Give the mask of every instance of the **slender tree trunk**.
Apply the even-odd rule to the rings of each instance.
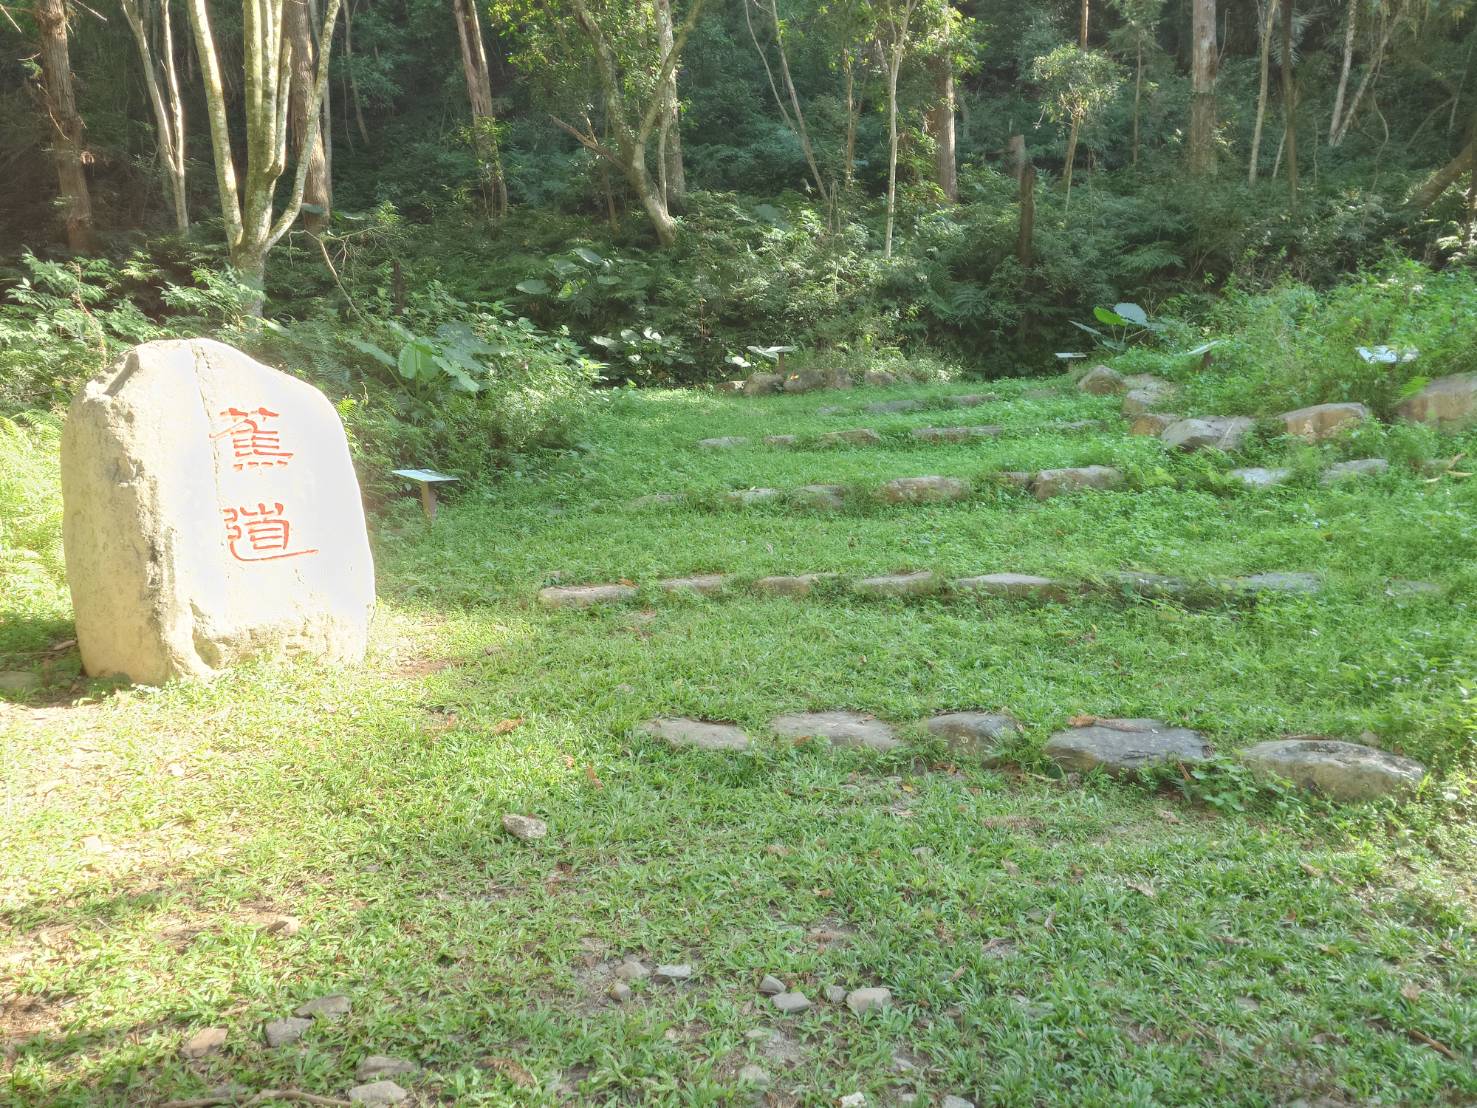
[[[1398,17],[1386,24],[1379,39],[1374,54],[1364,72],[1352,98],[1337,127],[1333,129],[1330,145],[1335,146],[1341,145],[1365,95],[1380,70],[1391,39],[1399,23]]]
[[[1026,150],[1024,136],[1020,134],[1015,134],[1008,139],[1007,154],[1012,176],[1019,185],[1027,163]]]
[[[353,61],[351,12],[353,4],[349,2],[344,4],[345,38],[345,65],[356,126],[365,145],[369,145],[370,139],[362,109],[362,104]]]
[[[855,94],[854,58],[848,49],[845,61],[845,94],[847,117],[844,157],[844,186],[849,190],[854,183],[859,112]]]
[[[172,210],[176,229],[181,235],[189,230],[186,187],[186,165],[184,155],[184,110],[175,69],[169,0],[162,0],[159,13],[160,58],[156,59],[154,51],[151,8],[141,8],[136,0],[120,0],[120,7],[134,37],[154,118],[165,196]],[[164,84],[160,80],[161,60],[165,78]]]
[[[1216,172],[1215,134],[1216,118],[1215,81],[1218,55],[1216,45],[1216,0],[1193,0],[1192,95],[1189,146],[1190,173],[1196,176],[1210,176]]]
[[[318,139],[312,144],[305,181],[304,197],[304,225],[310,232],[319,233],[329,225],[332,200],[325,145],[321,127],[321,101],[314,103],[313,92],[317,66],[317,46],[313,40],[313,29],[308,0],[284,0],[284,18],[286,34],[291,46],[291,88],[289,108],[290,129],[298,147],[303,149],[309,129],[318,130]]]
[[[60,197],[69,249],[76,253],[93,253],[97,247],[89,188],[85,168],[88,157],[84,144],[85,125],[77,109],[70,60],[67,23],[63,0],[35,0],[32,10],[40,35],[43,103],[50,124],[52,153],[58,176]]]
[[[680,101],[678,91],[677,69],[673,66],[665,84],[666,104],[659,134],[659,144],[661,148],[663,187],[669,209],[680,213],[685,205],[687,188],[680,131]],[[660,45],[664,55],[672,50],[674,42],[673,25],[669,0],[655,0]]]
[[[1034,192],[1037,173],[1031,163],[1027,162],[1022,165],[1019,174],[1019,219],[1018,228],[1017,259],[1023,270],[1030,270],[1034,262]]]
[[[1141,34],[1137,45],[1134,96],[1132,112],[1132,131],[1131,164],[1136,166],[1139,160],[1140,142],[1140,125],[1142,85],[1144,70],[1144,48]]]
[[[898,113],[898,81],[903,49],[901,41],[891,49],[888,61],[887,94],[888,100],[889,150],[886,219],[884,245],[884,258],[891,258],[892,252],[896,211],[896,189],[899,146]]]
[[[1358,0],[1348,0],[1345,33],[1340,73],[1331,115],[1329,134],[1329,146],[1336,145],[1352,61],[1356,36]]]
[[[1297,99],[1293,68],[1293,36],[1294,0],[1283,0],[1282,15],[1282,68],[1281,81],[1285,123],[1285,147],[1288,166],[1289,206],[1291,212],[1296,214],[1298,205],[1297,108]]]
[[[1089,18],[1089,12],[1090,0],[1081,0],[1079,24],[1079,45],[1080,49],[1086,49],[1088,44]]]
[[[1070,126],[1065,162],[1064,181],[1065,189],[1064,214],[1069,212],[1075,158],[1080,127],[1080,120],[1074,117]]]
[[[1248,164],[1248,184],[1254,184],[1258,176],[1261,143],[1269,92],[1270,54],[1270,44],[1275,24],[1278,0],[1266,0],[1259,29],[1259,88],[1253,133]]]
[[[506,214],[508,203],[506,184],[502,173],[489,69],[475,0],[454,0],[454,12],[456,19],[461,57],[472,119],[473,148],[477,158],[489,209],[496,218]]]
[[[929,112],[929,128],[935,139],[935,171],[936,181],[949,202],[958,202],[958,186],[956,152],[955,105],[954,77],[952,59],[946,54],[941,54],[930,60],[934,86],[935,101]]]
[[[1410,203],[1420,209],[1428,208],[1438,200],[1474,163],[1477,158],[1477,139],[1472,139],[1459,153],[1443,166],[1432,173],[1411,195]]]

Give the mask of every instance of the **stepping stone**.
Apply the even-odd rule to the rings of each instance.
[[[1167,428],[1180,421],[1182,417],[1175,414],[1151,412],[1146,412],[1137,416],[1130,425],[1129,435],[1159,437]]]
[[[1163,575],[1133,571],[1119,571],[1104,574],[1101,579],[1105,586],[1114,593],[1127,593],[1145,599],[1184,599],[1194,591],[1192,583],[1184,579]]]
[[[889,988],[882,987],[867,987],[850,991],[844,1001],[854,1014],[861,1016],[871,1011],[881,1010],[891,1005],[892,995]]]
[[[1439,584],[1420,581],[1395,579],[1386,584],[1385,593],[1389,597],[1397,599],[1415,599],[1440,597],[1445,594],[1445,588]]]
[[[24,695],[35,691],[41,688],[42,681],[39,675],[26,671],[5,671],[0,673],[0,693],[16,695]]]
[[[1426,772],[1422,763],[1365,745],[1317,737],[1307,737],[1268,741],[1241,750],[1239,757],[1259,780],[1284,779],[1302,788],[1318,792],[1342,802],[1355,802],[1411,795],[1417,790]]]
[[[770,998],[771,1003],[782,1015],[797,1015],[807,1010],[811,1005],[809,999],[799,992],[783,992]]]
[[[1121,409],[1123,414],[1130,418],[1153,412],[1160,408],[1164,402],[1176,394],[1178,388],[1169,381],[1149,375],[1137,375],[1124,380],[1129,389],[1124,396]]]
[[[945,739],[951,750],[980,760],[988,767],[1000,762],[998,748],[1002,742],[1025,731],[1023,727],[1013,716],[1006,713],[953,712],[936,715],[927,721],[926,728],[932,734]]]
[[[1241,596],[1253,598],[1268,594],[1303,595],[1313,595],[1322,591],[1322,582],[1318,574],[1303,572],[1271,572],[1231,579],[1228,584],[1232,591]]]
[[[818,442],[824,446],[851,445],[873,446],[880,445],[883,441],[882,437],[875,429],[865,428],[851,429],[826,433],[819,437]]]
[[[1249,488],[1258,489],[1271,487],[1286,482],[1292,475],[1292,470],[1285,468],[1272,468],[1248,467],[1229,470],[1228,476],[1237,480]]]
[[[625,959],[614,971],[616,977],[623,981],[630,982],[642,980],[650,976],[650,971],[641,961],[634,959]]]
[[[390,1056],[370,1055],[361,1061],[355,1070],[355,1079],[362,1083],[379,1079],[416,1073],[419,1068],[416,1063]]]
[[[1477,423],[1477,373],[1465,373],[1436,379],[1396,406],[1397,415],[1403,420],[1422,423],[1449,430],[1463,428]]]
[[[601,585],[565,586],[548,587],[539,591],[538,600],[541,605],[552,608],[587,608],[597,605],[623,602],[635,598],[638,590],[634,587],[618,584],[605,584]]]
[[[1190,452],[1206,449],[1216,449],[1226,452],[1232,452],[1239,449],[1245,437],[1254,428],[1254,421],[1245,417],[1205,417],[1196,419],[1185,419],[1169,426],[1160,436],[1162,442],[1173,448]]]
[[[1123,376],[1105,365],[1099,365],[1089,370],[1077,384],[1079,390],[1095,395],[1110,395],[1124,393],[1129,387]]]
[[[729,449],[749,444],[749,438],[744,436],[726,436],[700,440],[697,444],[700,448],[714,450]]]
[[[784,382],[782,387],[784,392],[792,394],[802,394],[826,388],[850,387],[851,381],[842,374],[832,374],[816,369],[808,369],[790,375]]]
[[[1046,426],[1047,430],[1062,432],[1075,432],[1102,429],[1103,423],[1099,420],[1077,420],[1075,421],[1056,421]]]
[[[962,1097],[954,1095],[945,1095],[940,1103],[940,1108],[976,1108],[975,1103]]]
[[[980,406],[1000,399],[996,394],[987,393],[983,394],[961,394],[950,399],[950,406],[955,407],[966,408]]]
[[[799,436],[791,434],[779,435],[766,436],[763,441],[766,445],[774,447],[795,447],[799,442]]]
[[[669,594],[688,592],[706,596],[714,595],[722,591],[728,580],[728,576],[715,574],[665,579],[657,582],[657,587]]]
[[[203,1058],[220,1050],[227,1038],[227,1030],[223,1028],[206,1028],[189,1037],[181,1046],[179,1052],[182,1058],[192,1060]]]
[[[898,377],[890,372],[878,370],[868,370],[863,377],[863,384],[869,387],[891,387],[898,384]]]
[[[1035,479],[1035,474],[1029,471],[1006,470],[1008,471],[997,471],[989,475],[989,480],[997,484],[1024,490],[1029,489]]]
[[[768,996],[776,996],[785,992],[786,988],[783,982],[771,975],[766,974],[759,983],[758,990],[761,994]]]
[[[1324,485],[1331,485],[1349,479],[1385,474],[1390,469],[1388,461],[1378,458],[1371,458],[1342,462],[1331,465],[1324,472],[1320,483]]]
[[[347,1016],[351,1009],[351,1000],[345,994],[332,994],[310,1000],[294,1009],[294,1015],[301,1018],[308,1018],[334,1020]]]
[[[1344,429],[1370,419],[1371,412],[1365,405],[1358,403],[1331,403],[1311,406],[1284,413],[1280,416],[1287,434],[1311,442],[1317,442],[1333,436]]]
[[[371,1106],[388,1106],[402,1103],[410,1096],[409,1092],[393,1081],[386,1079],[356,1086],[349,1090],[348,1099],[351,1104]]]
[[[773,576],[762,578],[754,582],[754,590],[768,595],[797,598],[810,595],[817,583],[838,578],[838,573],[811,573],[794,576]]]
[[[656,718],[640,725],[641,730],[666,742],[674,748],[691,748],[712,752],[741,751],[748,750],[751,745],[750,737],[741,729],[734,725],[708,722],[685,717]]]
[[[542,820],[531,816],[509,813],[502,816],[502,825],[509,834],[521,841],[532,841],[546,838],[548,831],[547,824]]]
[[[775,394],[780,392],[784,384],[784,377],[778,374],[755,372],[744,382],[743,391],[745,396],[753,396]]]
[[[654,980],[659,983],[675,983],[688,980],[692,977],[693,972],[691,964],[681,963],[683,964],[666,964],[657,966],[654,973]]]
[[[1097,465],[1084,467],[1043,470],[1035,476],[1031,484],[1031,489],[1038,500],[1044,500],[1063,493],[1089,489],[1108,491],[1121,488],[1125,482],[1124,474],[1115,468]]]
[[[267,1022],[264,1026],[264,1036],[268,1047],[275,1048],[290,1044],[300,1039],[314,1023],[310,1018],[288,1017]]]
[[[969,593],[1013,599],[1067,601],[1070,589],[1066,582],[1031,575],[1008,573],[998,573],[964,578],[953,581],[950,588],[957,592]]]
[[[742,490],[736,490],[724,494],[725,501],[743,506],[751,505],[779,500],[783,495],[781,490],[772,488],[759,487]]]
[[[834,1004],[840,1004],[845,1002],[847,991],[842,987],[834,984],[825,986],[823,990],[823,995],[827,1002]]]
[[[825,739],[833,746],[866,749],[883,752],[897,749],[903,746],[889,725],[869,715],[846,711],[823,711],[780,715],[770,722],[771,729],[779,736],[791,739],[813,737]]]
[[[992,425],[971,427],[926,427],[912,430],[911,436],[921,441],[931,443],[960,443],[998,437],[1003,431],[1003,427]]]
[[[895,479],[884,484],[879,491],[883,499],[891,503],[921,503],[949,501],[962,499],[970,493],[968,483],[960,479],[940,476],[925,476]]]
[[[854,582],[851,589],[862,595],[876,598],[891,597],[909,597],[933,595],[941,591],[944,584],[942,578],[929,570],[907,574],[872,577]]]
[[[661,506],[669,506],[680,502],[683,498],[681,494],[665,493],[653,493],[636,498],[627,503],[629,508],[637,510]]]
[[[1053,734],[1045,745],[1043,752],[1065,770],[1083,772],[1099,769],[1113,777],[1130,776],[1145,768],[1166,763],[1203,761],[1211,755],[1211,749],[1200,733],[1190,729],[1175,727],[1154,719],[1102,719],[1093,723]]]
[[[877,402],[866,405],[863,411],[869,414],[890,414],[922,410],[924,406],[922,402],[915,400],[896,400],[892,401]]]
[[[844,507],[846,490],[843,485],[804,485],[791,493],[791,499],[802,506],[824,510],[836,510]]]

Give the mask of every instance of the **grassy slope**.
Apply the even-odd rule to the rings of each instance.
[[[1158,716],[1206,728],[1223,750],[1286,731],[1377,732],[1385,744],[1450,767],[1470,751],[1474,492],[1402,473],[1355,487],[1216,495],[1207,463],[1164,459],[1155,443],[1109,434],[1031,433],[1042,420],[1105,416],[1113,402],[1060,395],[953,413],[816,417],[814,408],[878,394],[744,401],[688,393],[616,398],[591,436],[593,452],[548,480],[515,481],[449,509],[429,536],[409,512],[380,540],[384,606],[372,664],[342,675],[266,666],[202,685],[123,693],[77,706],[0,714],[8,818],[0,838],[0,993],[20,992],[4,1013],[10,1103],[145,1104],[228,1080],[341,1094],[364,1054],[396,1053],[425,1063],[417,1095],[453,1103],[742,1103],[734,1072],[752,1058],[774,1074],[773,1099],[821,1104],[862,1089],[878,1104],[900,1088],[965,1095],[983,1104],[1074,1103],[1469,1102],[1477,1097],[1477,966],[1471,833],[1460,806],[1433,800],[1400,813],[1348,813],[1250,793],[1234,778],[1189,788],[1221,809],[1141,787],[1053,780],[1036,752],[1045,736],[1078,713]],[[541,584],[712,573],[909,570],[1086,574],[1124,568],[1196,575],[1318,569],[1330,584],[1325,597],[1199,611],[1099,599],[1044,608],[998,603],[865,603],[839,593],[803,601],[667,599],[594,613],[544,612],[529,603]],[[862,755],[762,739],[753,755],[676,754],[629,733],[648,715],[686,713],[762,726],[777,711],[854,706],[906,725],[936,709],[1009,707],[1028,725],[1017,772],[985,772],[921,742],[909,756]],[[965,505],[884,509],[859,501],[838,516],[763,507],[625,507],[642,493],[842,482],[1098,462],[1130,466],[1139,491],[1036,502],[989,489]],[[699,453],[698,437],[988,422],[1019,432],[992,444]],[[275,1053],[260,1045],[259,1022],[335,989],[354,996],[354,1015]],[[631,1006],[605,1003],[601,963],[626,954],[696,965],[692,986],[643,985]],[[891,986],[898,1006],[865,1021],[819,1001],[826,983]],[[795,982],[818,1004],[792,1021],[773,1017],[753,987],[766,971]],[[210,1024],[231,1029],[223,1056],[189,1065],[174,1056],[183,1035]],[[1432,579],[1452,589],[1448,599],[1396,603],[1381,594],[1387,577]],[[551,838],[530,848],[504,836],[498,819],[510,809],[544,816]],[[788,1069],[745,1033],[781,1026],[796,1044]],[[297,935],[264,934],[259,922],[274,911],[302,918]],[[898,1051],[919,1069],[894,1073]]]

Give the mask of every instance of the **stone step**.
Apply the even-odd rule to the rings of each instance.
[[[996,424],[933,426],[883,430],[864,426],[810,434],[772,434],[758,440],[742,435],[714,437],[698,440],[696,446],[704,450],[725,450],[761,444],[768,447],[792,450],[834,449],[840,447],[908,446],[945,444],[952,445],[1047,433],[1077,433],[1108,429],[1105,421],[1094,419],[1058,420],[1026,427],[1012,427]]]

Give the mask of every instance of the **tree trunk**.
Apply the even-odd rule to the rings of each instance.
[[[1248,164],[1248,184],[1254,184],[1258,175],[1261,142],[1269,93],[1270,44],[1275,24],[1278,0],[1267,0],[1259,30],[1259,88],[1253,133]]]
[[[180,96],[174,57],[170,7],[168,0],[163,0],[159,11],[160,59],[155,59],[149,7],[140,8],[137,0],[120,0],[120,7],[134,37],[154,118],[165,196],[172,209],[176,230],[182,234],[189,230],[186,187],[186,165],[184,155],[184,106]],[[159,71],[162,59],[166,82],[161,84]]]
[[[1026,150],[1024,136],[1020,134],[1011,135],[1008,141],[1007,154],[1012,176],[1019,185],[1027,163]]]
[[[854,59],[848,49],[845,62],[845,94],[847,117],[844,157],[844,180],[845,186],[849,191],[854,181],[859,110],[855,95]]]
[[[935,102],[929,111],[929,128],[935,139],[935,168],[936,182],[950,202],[958,202],[958,181],[957,177],[954,80],[952,59],[946,54],[941,54],[929,61],[934,81]]]
[[[84,148],[84,123],[77,109],[70,62],[67,23],[63,0],[36,0],[32,10],[40,35],[43,102],[51,125],[52,153],[58,176],[68,248],[76,253],[93,253],[97,247],[90,195],[85,169],[89,157]]]
[[[1069,130],[1068,144],[1066,154],[1064,177],[1065,190],[1064,213],[1069,212],[1075,154],[1077,148],[1080,125],[1080,120],[1074,117]]]
[[[677,238],[675,221],[672,217],[661,191],[652,180],[646,165],[644,149],[628,151],[624,167],[626,179],[642,203],[660,244],[664,247],[674,246]]]
[[[1079,26],[1079,48],[1086,50],[1088,43],[1089,17],[1089,10],[1090,0],[1081,0]]]
[[[489,209],[496,218],[506,214],[508,203],[506,184],[502,173],[489,69],[475,0],[454,0],[454,10],[457,26],[461,58],[472,120],[473,148],[479,162],[479,169]]]
[[[1477,157],[1477,139],[1472,139],[1458,154],[1442,167],[1433,172],[1411,195],[1410,203],[1420,209],[1428,208],[1438,200],[1469,168]]]
[[[1036,175],[1035,167],[1026,162],[1021,168],[1019,175],[1019,217],[1017,251],[1017,259],[1023,270],[1030,270],[1034,262],[1034,194]]]
[[[332,200],[325,145],[322,139],[320,104],[313,104],[313,89],[317,65],[317,47],[313,40],[313,29],[308,0],[284,0],[285,31],[291,46],[291,87],[289,107],[290,131],[301,149],[310,129],[318,130],[318,137],[311,147],[304,188],[304,225],[311,232],[320,233],[329,225]]]
[[[356,125],[362,140],[366,146],[371,142],[363,114],[361,99],[353,62],[352,39],[352,2],[344,3],[345,39],[344,47],[347,77]]]
[[[680,101],[678,93],[677,68],[673,67],[665,84],[664,93],[666,99],[660,131],[659,143],[661,147],[664,190],[668,209],[680,212],[685,205],[687,189],[680,131]],[[660,46],[664,55],[673,50],[674,40],[673,25],[669,0],[655,0]]]
[[[1132,114],[1131,164],[1136,166],[1139,159],[1140,139],[1141,94],[1144,69],[1144,50],[1141,33],[1137,48],[1133,107]]]
[[[1296,92],[1293,69],[1292,35],[1295,0],[1283,0],[1282,17],[1282,68],[1281,81],[1285,126],[1285,147],[1288,166],[1289,210],[1296,215],[1298,204],[1298,176]]]
[[[888,80],[887,89],[889,136],[889,152],[886,217],[884,245],[884,258],[891,258],[893,242],[896,211],[896,188],[899,145],[898,118],[898,79],[902,58],[903,46],[900,42],[892,48],[888,61]]]
[[[1351,67],[1356,35],[1358,0],[1348,0],[1344,43],[1340,73],[1331,115],[1329,134],[1329,146],[1336,145],[1340,129],[1340,123]]]
[[[1335,146],[1341,145],[1365,95],[1380,70],[1391,39],[1400,21],[1398,16],[1386,23],[1376,47],[1375,52],[1364,72],[1352,98],[1337,127],[1332,134],[1330,145]]]
[[[1192,94],[1189,145],[1190,173],[1195,176],[1210,176],[1216,172],[1215,134],[1216,116],[1215,84],[1217,63],[1216,32],[1216,0],[1193,0]]]

